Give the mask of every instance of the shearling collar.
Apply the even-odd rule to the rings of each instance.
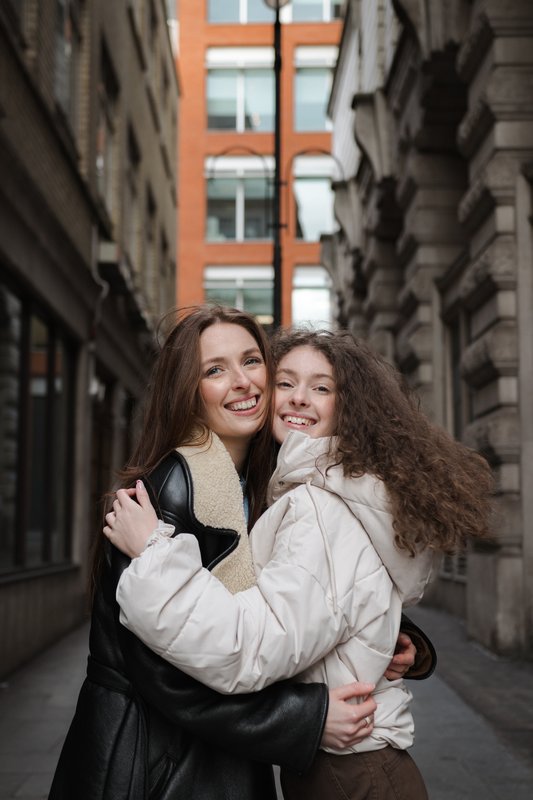
[[[226,557],[213,568],[212,573],[233,593],[242,591],[256,584],[243,505],[243,496],[238,474],[228,452],[217,435],[211,432],[206,444],[182,446],[176,449],[186,460],[191,474],[193,486],[193,505],[194,515],[201,524],[212,527],[235,530],[239,537],[237,547]]]

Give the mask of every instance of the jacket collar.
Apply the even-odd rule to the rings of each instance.
[[[238,536],[238,546],[211,570],[232,593],[242,591],[255,585],[256,581],[249,544],[247,526],[243,507],[243,495],[238,473],[228,452],[217,435],[211,432],[205,444],[195,445],[186,445],[176,449],[185,459],[190,471],[193,487],[193,511],[197,520],[205,526],[235,530]]]
[[[328,454],[335,449],[336,437],[326,437],[314,439],[299,431],[290,431],[279,451],[277,466],[269,485],[269,505],[296,485],[305,484],[321,488],[340,497],[363,528],[397,588],[403,603],[407,604],[419,601],[431,574],[431,567],[435,560],[435,554],[427,548],[412,558],[407,551],[396,547],[394,540],[395,535],[389,497],[384,482],[369,473],[356,477],[345,477],[341,466],[326,468],[333,461]]]

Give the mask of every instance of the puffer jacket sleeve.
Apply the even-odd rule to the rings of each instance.
[[[376,568],[375,561],[365,565],[365,548],[354,559],[354,573],[348,596],[342,598],[351,609],[357,609],[356,620],[347,621],[344,604],[335,595],[336,589],[313,569],[313,563],[327,560],[327,554],[314,550],[314,557],[309,558],[305,531],[314,531],[318,524],[312,502],[292,504],[278,531],[273,559],[262,570],[255,588],[233,595],[208,571],[202,567],[196,538],[186,534],[157,542],[131,563],[118,582],[117,600],[122,609],[121,622],[161,656],[204,683],[224,693],[256,691],[278,680],[296,675],[319,660],[345,639],[353,637],[387,613],[391,598],[391,582],[382,565]],[[379,652],[377,680],[381,676],[390,657]]]
[[[149,649],[134,635],[117,623],[120,646],[127,664],[129,677],[144,701],[155,708],[171,722],[187,730],[206,742],[250,760],[277,765],[301,773],[310,767],[319,747],[328,710],[328,690],[324,684],[299,684],[280,682],[258,693],[225,697],[172,666]],[[113,572],[119,575],[128,564],[129,560],[112,547]]]

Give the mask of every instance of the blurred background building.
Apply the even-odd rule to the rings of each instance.
[[[89,544],[101,527],[101,494],[112,486],[114,469],[123,464],[130,450],[135,406],[145,387],[153,349],[153,325],[160,312],[175,303],[176,161],[178,86],[164,0],[109,2],[102,0],[4,0],[0,5],[0,642],[0,675],[6,674],[81,620],[87,606]]]
[[[0,545],[0,677],[81,621],[87,608],[89,545],[102,526],[100,498],[131,451],[137,408],[149,375],[156,319],[168,308],[212,299],[247,309],[268,327],[273,320],[273,215],[275,94],[273,32],[274,12],[260,0],[123,0],[4,0],[0,5]],[[406,375],[430,417],[488,457],[498,480],[493,542],[443,561],[426,600],[464,619],[473,638],[499,653],[533,653],[533,90],[533,7],[530,0],[455,0],[289,0],[281,10],[281,321],[339,325],[365,337]]]
[[[338,61],[328,110],[333,123],[333,152],[343,166],[335,181],[335,214],[341,228],[323,241],[322,257],[335,287],[338,321],[366,338],[401,369],[433,419],[488,457],[498,481],[493,543],[444,561],[428,600],[466,619],[469,633],[478,641],[499,652],[533,652],[533,242],[532,219],[533,146],[533,5],[526,0],[508,2],[452,0],[353,0],[347,3]]]
[[[274,176],[274,147],[275,103],[273,30],[274,13],[263,0],[180,0],[180,60],[184,88],[180,111],[180,143],[179,272],[178,301],[181,306],[213,298],[254,313],[265,325],[273,321],[272,217],[271,206]],[[341,28],[341,0],[293,0],[281,9],[281,180],[282,318],[284,324],[305,319],[331,321],[330,279],[320,262],[320,235],[335,230],[331,189],[332,165],[330,124],[326,111]]]

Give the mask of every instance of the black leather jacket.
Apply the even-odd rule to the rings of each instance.
[[[251,695],[223,696],[192,679],[154,654],[120,624],[115,594],[119,577],[130,560],[109,546],[92,613],[87,677],[81,689],[77,708],[62,751],[48,800],[241,800],[272,800],[276,798],[271,763],[302,773],[310,766],[320,742],[328,706],[328,691],[324,685],[281,682]],[[185,458],[174,452],[168,455],[145,481],[161,517],[176,526],[176,532],[195,533],[200,544],[204,566],[210,568],[237,544],[237,532],[200,525],[192,510],[193,485]]]

